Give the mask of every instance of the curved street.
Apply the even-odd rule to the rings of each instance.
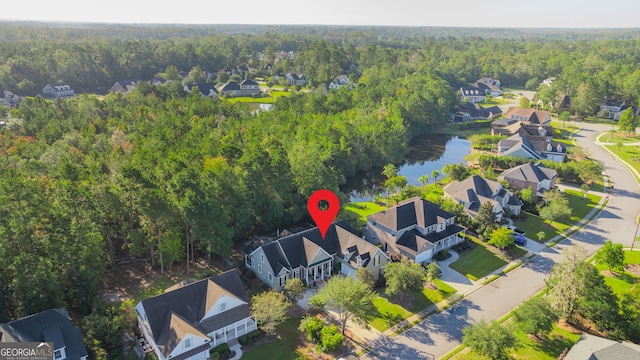
[[[602,162],[614,188],[608,204],[596,218],[568,238],[551,248],[545,248],[525,264],[470,294],[448,310],[428,317],[410,329],[397,336],[390,339],[360,358],[367,359],[437,359],[447,354],[461,344],[462,328],[483,319],[489,321],[502,317],[526,300],[544,288],[546,279],[554,263],[561,259],[562,250],[575,243],[584,245],[589,255],[595,253],[602,244],[608,240],[630,247],[637,234],[637,218],[640,210],[639,185],[629,170],[609,153],[596,144],[594,139],[598,134],[608,131],[612,126],[594,124],[574,123],[583,129],[573,136],[577,142],[591,154],[592,158]]]

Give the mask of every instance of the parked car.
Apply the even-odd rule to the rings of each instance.
[[[525,246],[527,242],[527,240],[524,236],[520,234],[516,234],[514,237],[514,243],[519,246]]]

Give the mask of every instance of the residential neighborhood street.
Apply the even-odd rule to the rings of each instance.
[[[469,294],[465,294],[465,298],[453,307],[441,313],[428,317],[409,330],[395,337],[364,355],[362,359],[394,359],[439,358],[453,350],[461,343],[463,327],[483,319],[489,321],[502,317],[524,301],[544,288],[546,279],[554,263],[561,259],[562,250],[575,243],[583,244],[589,254],[593,254],[607,239],[630,247],[637,231],[636,221],[640,207],[638,199],[638,182],[623,164],[617,161],[607,152],[594,143],[594,136],[607,131],[612,127],[603,125],[575,123],[583,129],[575,135],[575,140],[595,158],[604,164],[605,174],[609,176],[614,187],[611,197],[607,205],[599,215],[568,239],[551,248],[545,248],[524,265]]]

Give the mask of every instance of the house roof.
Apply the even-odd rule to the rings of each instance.
[[[548,111],[533,109],[510,107],[504,115],[505,118],[513,118],[518,120],[525,121],[532,123],[541,124],[545,124],[550,120]]]
[[[426,244],[428,248],[433,248],[429,241],[417,230],[412,229],[403,233],[401,237],[396,241],[396,245],[413,256],[415,256]]]
[[[609,99],[605,98],[602,105],[605,106],[620,107],[624,105],[625,105],[625,101],[620,99],[611,98]]]
[[[238,82],[234,81],[229,81],[229,82],[222,86],[220,90],[221,92],[225,91],[240,90],[240,87]]]
[[[476,214],[482,203],[489,202],[494,205],[499,202],[495,199],[504,198],[508,195],[508,191],[502,187],[499,182],[484,178],[478,175],[474,175],[462,181],[453,181],[444,188],[445,193],[457,201],[462,201],[468,205],[467,209]],[[507,204],[517,206],[522,205],[522,203],[516,196],[509,196]]]
[[[456,110],[455,114],[462,115],[467,115],[471,117],[478,118],[482,117],[487,118],[491,116],[495,117],[501,115],[502,111],[499,107],[495,106],[487,108],[482,108],[479,104],[475,103],[465,102],[459,106]]]
[[[38,313],[6,323],[0,324],[0,342],[54,342],[54,349],[66,348],[67,359],[72,360],[78,360],[88,355],[79,328],[73,327],[70,318],[66,309],[62,308],[55,308]]]
[[[239,85],[255,86],[259,86],[259,84],[253,80],[249,79],[245,79],[247,80],[241,80],[243,81],[239,82]]]
[[[186,91],[191,92],[194,87],[198,87],[200,94],[207,96],[212,93],[217,94],[218,92],[213,83],[197,83],[199,84],[195,84],[185,85],[185,87]]]
[[[378,223],[390,229],[395,231],[409,227],[413,225],[417,225],[421,227],[427,227],[438,222],[438,217],[448,219],[455,216],[443,210],[437,205],[417,197],[414,197],[401,202],[396,206],[369,216],[368,219]]]
[[[311,262],[318,252],[323,251],[331,256],[335,255],[344,259],[345,250],[349,249],[349,262],[357,265],[357,257],[360,256],[364,267],[379,249],[375,246],[357,236],[347,220],[341,220],[330,225],[324,239],[317,227],[290,235],[261,246],[275,274],[279,273],[283,269],[292,270],[301,266],[306,267],[314,264]]]
[[[505,148],[507,149],[500,151],[500,155],[505,156],[510,156],[515,153],[520,151],[525,153],[528,158],[539,160],[545,159],[545,156],[540,154],[534,150],[534,148],[530,141],[525,137],[519,134],[515,134],[506,139],[499,140],[498,146],[500,149]]]
[[[250,316],[248,294],[244,287],[236,269],[196,282],[142,301],[141,302],[147,317],[147,321],[158,348],[165,356],[169,355],[186,334],[191,334],[195,336],[202,336],[235,322]],[[240,300],[243,304],[206,319],[202,320],[222,294]]]
[[[568,360],[619,360],[636,359],[640,358],[640,345],[627,342],[619,342],[588,334],[583,333],[580,338],[563,359]]]
[[[539,183],[544,180],[550,180],[557,177],[559,175],[555,169],[550,169],[539,163],[537,164],[528,163],[526,164],[520,165],[506,170],[502,172],[499,178],[520,180]]]
[[[478,88],[478,87],[469,86],[467,87],[461,87],[460,90],[462,95],[465,96],[486,96],[486,95],[485,91]]]

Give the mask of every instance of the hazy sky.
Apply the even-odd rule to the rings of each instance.
[[[305,24],[360,25],[441,26],[495,27],[640,27],[640,0],[536,0],[531,1],[515,0],[309,0],[182,0],[174,1],[154,0],[31,0],[10,2],[1,7],[0,19],[7,20],[69,21],[86,22],[219,24]]]

